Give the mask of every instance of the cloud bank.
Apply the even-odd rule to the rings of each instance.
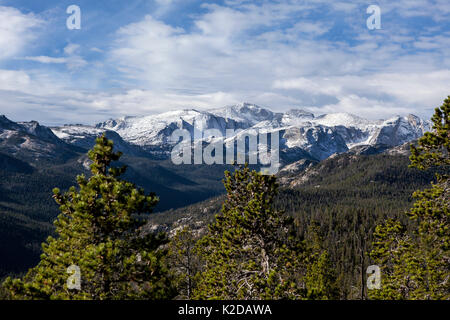
[[[193,107],[202,109],[247,101],[281,111],[296,107],[309,109],[315,113],[336,112],[349,112],[370,118],[385,118],[397,114],[414,113],[427,118],[449,93],[448,86],[450,79],[450,29],[448,21],[450,11],[445,1],[381,1],[382,29],[370,31],[366,26],[366,1],[260,1],[226,1],[222,3],[194,2],[191,12],[177,11],[177,0],[169,1],[158,1],[156,8],[137,21],[121,25],[119,21],[115,32],[107,35],[111,38],[110,44],[98,47],[82,43],[66,43],[58,54],[26,55],[21,56],[31,65],[19,70],[13,68],[0,70],[0,110],[12,112],[16,118],[21,114],[23,119],[36,114],[43,123],[79,122],[93,122],[124,115],[143,115],[175,109]],[[0,60],[19,58],[28,44],[36,41],[30,29],[36,28],[41,22],[35,15],[22,13],[14,8],[0,7],[0,46],[5,39],[15,39],[7,53],[0,53]],[[165,18],[167,11],[184,17],[183,21],[174,22]],[[19,24],[14,28],[4,27],[5,20],[7,24]]]

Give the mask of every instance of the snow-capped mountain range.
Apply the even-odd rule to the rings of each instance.
[[[171,149],[174,143],[171,139],[172,132],[177,129],[185,129],[189,131],[192,137],[202,137],[198,133],[208,129],[218,129],[225,138],[227,129],[240,130],[244,133],[256,129],[272,132],[279,131],[281,140],[280,144],[281,150],[284,154],[295,153],[309,154],[313,159],[322,160],[335,153],[345,152],[355,146],[368,145],[378,145],[397,146],[421,137],[425,131],[430,130],[430,122],[413,115],[403,116],[397,116],[387,120],[370,121],[348,113],[334,113],[317,116],[310,112],[299,109],[294,109],[284,113],[276,113],[253,104],[242,103],[237,105],[205,111],[201,111],[193,109],[168,112],[156,115],[137,117],[126,117],[97,124],[94,128],[117,132],[123,139],[133,145],[137,145],[150,152],[166,152]],[[59,135],[58,130],[54,130],[55,134],[65,139]],[[232,137],[227,140],[236,138]]]
[[[154,157],[168,158],[175,143],[170,137],[176,129],[187,129],[193,139],[202,140],[201,132],[210,129],[216,129],[225,137],[229,128],[237,133],[225,139],[226,143],[235,140],[238,135],[251,133],[257,130],[267,132],[278,132],[280,139],[280,152],[284,163],[292,163],[300,159],[323,160],[336,153],[343,153],[354,147],[382,145],[388,147],[398,146],[421,137],[425,132],[430,130],[431,123],[411,114],[406,116],[396,116],[390,119],[372,121],[347,113],[333,113],[316,116],[312,113],[301,109],[295,109],[282,113],[274,112],[250,103],[242,103],[237,105],[203,111],[192,109],[173,111],[155,115],[111,119],[93,126],[81,125],[69,125],[49,128],[39,125],[36,121],[19,123],[12,122],[5,117],[0,117],[0,144],[17,140],[17,132],[21,132],[20,137],[25,141],[20,143],[28,148],[35,149],[40,146],[33,146],[33,136],[38,137],[47,143],[59,145],[69,145],[85,149],[92,147],[96,137],[105,131],[108,138],[114,141],[116,147],[124,153],[136,156],[150,155]]]

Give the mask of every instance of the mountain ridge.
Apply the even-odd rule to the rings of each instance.
[[[193,141],[210,142],[202,135],[205,130],[213,129],[223,135],[218,138],[228,145],[236,142],[239,137],[254,135],[258,132],[278,133],[280,138],[280,153],[282,166],[303,159],[321,161],[337,153],[344,153],[355,147],[383,145],[389,147],[395,147],[419,138],[431,128],[430,122],[411,114],[404,116],[395,116],[385,120],[368,120],[350,113],[331,113],[318,115],[301,108],[291,109],[285,112],[275,112],[247,102],[220,108],[214,108],[204,111],[192,108],[145,116],[127,116],[116,119],[110,119],[92,126],[79,124],[54,127],[41,126],[36,121],[24,122],[13,122],[4,116],[0,116],[0,145],[12,137],[7,134],[21,132],[18,137],[14,137],[16,153],[20,148],[27,147],[19,139],[32,140],[32,137],[37,137],[45,143],[44,149],[55,149],[71,146],[88,150],[94,145],[96,137],[103,133],[115,142],[117,149],[127,154],[158,159],[169,159],[171,150],[177,142],[172,140],[171,135],[178,129],[184,129],[188,131]],[[233,133],[230,137],[229,132]]]
[[[354,146],[383,144],[389,146],[396,146],[419,138],[431,128],[430,122],[411,114],[404,116],[395,116],[385,120],[370,120],[348,113],[332,113],[316,116],[312,113],[303,109],[291,109],[286,112],[275,112],[251,103],[243,103],[235,105],[201,111],[194,109],[186,109],[139,117],[123,117],[119,119],[112,119],[95,125],[95,127],[117,132],[127,142],[138,145],[151,153],[157,150],[167,155],[174,143],[169,137],[176,129],[185,129],[190,133],[193,140],[201,140],[200,132],[211,128],[220,131],[225,141],[228,130],[242,131],[251,135],[254,130],[263,130],[267,132],[278,132],[280,136],[280,150],[283,154],[305,152],[318,161],[328,158],[331,154],[346,152]],[[234,137],[227,137],[227,140],[236,140],[237,133]]]

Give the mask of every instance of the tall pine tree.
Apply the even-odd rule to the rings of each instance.
[[[418,142],[418,147],[411,146],[411,166],[423,170],[435,167],[440,171],[435,182],[430,189],[416,191],[413,196],[417,199],[413,207],[407,214],[414,222],[415,227],[414,234],[408,236],[399,222],[390,221],[377,228],[373,250],[370,256],[380,265],[382,272],[382,289],[374,290],[370,293],[371,298],[412,299],[450,299],[450,188],[449,184],[450,164],[450,97],[448,97],[440,108],[436,108],[432,121],[433,121],[433,131],[426,133]]]
[[[195,280],[195,276],[200,268],[200,262],[197,254],[196,253],[195,247],[198,236],[188,225],[182,229],[178,230],[171,240],[168,246],[169,249],[167,261],[174,278],[174,282],[176,285],[178,294],[176,299],[192,299],[192,291],[196,284]]]
[[[337,299],[339,295],[339,291],[337,285],[337,281],[334,267],[330,259],[328,251],[324,247],[323,237],[321,233],[319,223],[315,221],[312,221],[308,227],[306,238],[307,256],[307,271],[305,280],[305,284],[307,291],[307,299],[319,300],[324,300]]]
[[[278,299],[285,298],[298,299],[307,297],[304,279],[306,274],[305,259],[305,246],[303,242],[297,240],[292,231],[292,221],[281,212],[273,210],[272,206],[278,187],[274,176],[268,176],[252,171],[246,166],[232,173],[226,171],[224,183],[227,191],[227,197],[223,205],[222,214],[216,216],[216,222],[209,226],[208,232],[198,243],[198,248],[200,255],[204,262],[204,266],[197,279],[197,285],[193,293],[193,297],[199,299]]]
[[[140,228],[145,222],[138,214],[149,213],[159,200],[153,193],[148,195],[131,183],[120,179],[126,168],[110,167],[111,162],[119,159],[122,154],[113,152],[113,143],[103,136],[98,138],[94,147],[88,154],[91,161],[91,176],[88,180],[84,175],[77,176],[78,188],[72,187],[63,195],[58,189],[54,189],[54,199],[59,204],[61,213],[55,222],[57,237],[49,237],[42,246],[43,252],[39,264],[30,270],[23,279],[7,279],[4,284],[10,299],[153,299],[172,298],[173,291],[163,259],[167,253],[160,246],[167,241],[163,235],[144,235]]]

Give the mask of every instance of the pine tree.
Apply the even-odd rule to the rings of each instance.
[[[306,240],[307,248],[307,272],[305,280],[305,284],[307,289],[307,298],[316,300],[319,299],[321,300],[338,299],[338,292],[337,281],[334,268],[330,259],[328,251],[324,247],[323,238],[320,232],[319,223],[312,221],[308,229]]]
[[[122,154],[113,152],[113,143],[103,135],[96,140],[96,145],[88,153],[91,163],[91,176],[88,180],[83,174],[77,177],[78,188],[72,187],[63,195],[57,187],[54,191],[54,199],[59,204],[61,213],[55,222],[57,238],[49,237],[42,247],[43,252],[39,264],[30,270],[23,279],[7,279],[4,284],[10,299],[159,299],[172,297],[173,291],[163,262],[166,252],[160,246],[167,242],[164,235],[143,234],[140,228],[145,222],[139,214],[151,212],[152,208],[158,202],[158,198],[153,194],[146,195],[143,189],[136,188],[133,184],[119,178],[125,171],[127,167],[110,167],[111,162],[118,160]],[[79,270],[80,282],[76,279]],[[74,270],[77,274],[70,275]]]
[[[7,289],[2,285],[4,284],[0,284],[0,301],[3,300],[5,300],[9,298],[9,295]]]
[[[191,299],[193,289],[195,286],[195,276],[200,268],[200,263],[199,258],[195,250],[195,246],[198,236],[187,226],[178,231],[171,240],[168,246],[169,248],[167,261],[174,276],[178,294],[177,299]]]
[[[274,210],[272,206],[278,187],[275,177],[262,175],[245,166],[232,174],[226,171],[224,183],[227,191],[227,196],[222,208],[222,214],[216,216],[216,222],[210,225],[208,232],[198,243],[198,248],[200,255],[204,262],[203,270],[198,275],[197,279],[198,283],[193,296],[198,299],[276,299],[285,298],[298,299],[306,297],[306,290],[304,280],[306,272],[305,261],[305,247],[303,242],[297,240],[292,232],[292,219],[285,217],[283,213]]]
[[[450,162],[450,95],[444,102],[442,106],[436,109],[432,119],[433,124],[431,132],[426,132],[423,137],[418,140],[418,148],[411,144],[411,154],[410,158],[411,162],[411,166],[423,170],[433,167],[439,167],[444,166],[448,169]],[[448,170],[442,178],[448,178]]]
[[[369,255],[381,269],[381,280],[382,288],[369,290],[369,295],[370,299],[398,300],[409,299],[410,293],[416,290],[418,285],[417,279],[414,275],[418,267],[417,260],[413,258],[415,255],[413,243],[410,236],[407,233],[406,227],[398,221],[389,218],[384,224],[377,226],[374,235],[373,249]]]
[[[433,118],[433,132],[427,132],[418,142],[418,147],[411,146],[411,166],[423,170],[435,167],[442,172],[436,175],[437,179],[430,189],[416,191],[413,196],[416,200],[413,207],[407,214],[415,223],[415,231],[410,240],[399,222],[390,221],[377,229],[377,237],[372,254],[376,262],[382,264],[384,282],[381,291],[371,293],[371,297],[375,298],[412,299],[450,299],[450,257],[449,253],[450,243],[450,194],[449,177],[450,155],[450,97],[448,97],[440,108],[436,108]],[[396,242],[395,250],[391,248],[394,238]]]

